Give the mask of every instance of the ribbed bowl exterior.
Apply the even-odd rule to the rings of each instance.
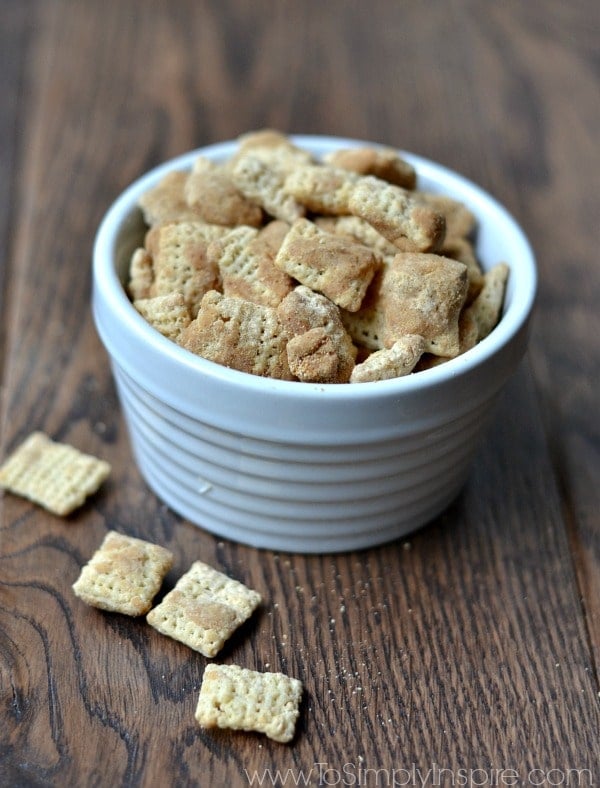
[[[439,515],[460,491],[493,409],[495,398],[518,364],[526,347],[527,325],[535,291],[535,266],[530,248],[513,219],[489,197],[463,179],[433,164],[416,160],[418,172],[429,169],[429,189],[438,185],[468,202],[480,218],[480,247],[489,264],[507,258],[513,267],[504,316],[495,339],[442,366],[400,380],[366,384],[318,385],[268,380],[230,370],[191,355],[149,328],[128,302],[121,285],[128,260],[140,232],[136,198],[168,169],[160,168],[130,188],[110,210],[99,232],[95,249],[93,310],[97,327],[110,358],[137,465],[148,484],[164,502],[188,520],[217,535],[262,548],[299,552],[328,552],[363,548],[401,537]],[[316,153],[353,142],[326,138],[301,138]],[[207,151],[218,158],[231,152],[230,142]],[[188,166],[198,151],[169,166]]]
[[[460,417],[401,438],[337,446],[274,442],[243,436],[213,427],[207,420],[187,418],[148,393],[115,364],[114,373],[138,465],[148,484],[162,500],[184,517],[222,536],[259,547],[308,552],[356,549],[397,538],[432,519],[456,496],[464,482],[490,410],[490,400]]]

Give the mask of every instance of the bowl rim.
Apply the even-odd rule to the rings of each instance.
[[[312,383],[266,378],[226,367],[193,354],[160,334],[134,308],[117,273],[115,262],[117,242],[125,222],[132,214],[140,196],[170,171],[189,169],[197,156],[202,155],[218,160],[230,156],[237,148],[239,140],[233,139],[198,148],[176,156],[151,169],[128,185],[108,208],[98,228],[93,245],[93,306],[96,325],[103,339],[96,303],[98,298],[111,308],[114,319],[120,322],[122,333],[133,334],[139,342],[146,342],[155,352],[172,363],[183,365],[189,373],[218,380],[241,390],[257,392],[269,390],[283,396],[305,399],[320,398],[325,394],[339,402],[368,400],[375,396],[398,396],[427,390],[444,382],[467,374],[506,347],[527,325],[534,305],[537,288],[537,269],[533,250],[523,230],[505,207],[481,187],[453,170],[419,155],[397,149],[400,154],[416,168],[418,178],[434,180],[442,193],[452,194],[453,189],[445,186],[460,187],[460,198],[470,206],[481,219],[482,213],[493,215],[511,235],[518,264],[508,259],[512,277],[518,281],[513,285],[511,300],[498,324],[488,336],[468,351],[438,366],[402,377],[356,384]],[[378,143],[351,138],[316,135],[289,134],[290,141],[321,155],[341,147],[382,146]]]

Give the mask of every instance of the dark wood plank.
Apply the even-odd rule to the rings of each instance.
[[[597,239],[599,201],[592,184],[598,175],[597,133],[599,105],[596,88],[598,77],[596,38],[598,15],[583,3],[565,13],[564,4],[552,3],[549,13],[540,14],[533,3],[514,8],[514,17],[496,11],[489,15],[480,8],[469,18],[474,30],[489,31],[478,50],[481,58],[496,62],[496,67],[484,68],[486,91],[499,99],[487,104],[485,131],[500,159],[504,187],[493,186],[500,197],[512,207],[533,240],[540,269],[538,314],[532,334],[532,359],[555,478],[561,492],[563,514],[567,524],[597,673],[600,665],[600,531],[598,477],[600,470],[600,432],[597,414],[600,373],[600,317],[596,305],[600,291],[600,271],[591,262]],[[509,70],[498,67],[505,60],[513,64]]]
[[[592,187],[588,172],[596,123],[593,38],[586,23],[592,3],[569,9],[559,2],[495,5],[464,2],[417,4],[217,2],[55,2],[31,7],[33,35],[25,52],[8,56],[15,69],[27,59],[30,90],[15,109],[24,139],[16,183],[24,197],[13,209],[9,265],[12,306],[7,320],[2,439],[4,452],[36,426],[110,460],[115,473],[100,494],[65,523],[9,495],[0,499],[0,660],[1,670],[0,783],[15,785],[246,785],[252,771],[272,768],[317,785],[360,776],[370,785],[397,769],[514,769],[524,783],[530,769],[588,769],[597,783],[600,719],[594,657],[598,642],[597,493],[591,482],[598,447],[590,374],[598,360],[597,343],[582,337],[592,323],[598,274],[590,271]],[[266,124],[290,131],[342,134],[399,145],[457,168],[494,192],[523,222],[539,254],[543,285],[530,358],[508,389],[463,495],[436,523],[398,544],[342,556],[277,555],[220,541],[174,516],[148,492],[133,463],[108,367],[89,315],[90,248],[99,218],[119,190],[146,168],[177,153]],[[108,527],[151,539],[172,548],[177,558],[167,588],[198,556],[263,592],[265,608],[236,634],[219,659],[261,669],[284,670],[305,680],[307,691],[296,741],[287,748],[252,735],[201,732],[192,716],[205,660],[139,622],[89,609],[75,600],[69,587]]]
[[[0,42],[0,71],[2,78],[0,89],[0,181],[3,185],[0,196],[0,370],[4,370],[4,353],[6,328],[9,321],[4,317],[10,308],[8,262],[14,240],[15,219],[17,215],[16,207],[22,195],[17,173],[17,165],[22,149],[22,131],[17,124],[21,109],[25,104],[28,85],[26,65],[32,32],[30,21],[33,15],[32,4],[26,1],[22,3],[4,3],[1,9]]]

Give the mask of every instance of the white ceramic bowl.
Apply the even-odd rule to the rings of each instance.
[[[414,155],[403,154],[417,169],[420,189],[446,193],[464,202],[478,217],[477,251],[485,268],[505,259],[511,268],[503,317],[490,336],[465,354],[435,368],[398,379],[371,383],[322,385],[266,379],[230,369],[192,355],[151,328],[130,304],[123,286],[132,249],[139,243],[143,226],[136,200],[171,169],[187,169],[199,153],[217,161],[230,157],[237,143],[227,142],[188,153],[154,169],[127,188],[108,211],[98,231],[94,249],[93,310],[97,329],[110,357],[136,460],[146,482],[172,509],[195,524],[222,537],[264,548],[307,553],[341,551],[375,545],[405,535],[441,513],[462,488],[497,394],[515,370],[526,348],[528,323],[536,291],[536,271],[533,253],[521,229],[501,205],[471,182],[441,166]],[[366,143],[330,137],[296,136],[293,141],[320,156],[337,148]]]

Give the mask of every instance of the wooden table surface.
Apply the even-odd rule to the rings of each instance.
[[[114,473],[99,494],[66,521],[8,494],[0,498],[0,784],[8,786],[220,786],[267,785],[600,785],[600,577],[598,381],[600,361],[598,197],[598,9],[593,0],[508,0],[268,2],[264,0],[1,0],[0,5],[0,268],[1,458],[36,428],[110,461]],[[528,356],[508,387],[463,493],[442,517],[399,543],[344,555],[272,554],[220,540],[177,517],[148,490],[135,467],[104,350],[96,334],[89,307],[91,247],[100,218],[121,189],[147,169],[181,152],[269,125],[286,132],[331,134],[373,140],[427,156],[473,179],[508,207],[531,239],[539,264],[539,295]],[[198,557],[263,592],[266,605],[230,642],[217,661],[291,673],[304,681],[306,689],[295,741],[285,746],[255,734],[201,731],[193,716],[206,659],[137,620],[90,609],[74,597],[70,586],[109,528],[169,546],[176,556],[170,584]]]

